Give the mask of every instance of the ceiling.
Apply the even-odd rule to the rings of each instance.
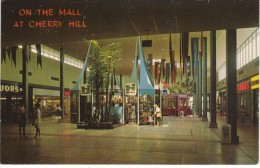
[[[100,40],[101,45],[116,41],[122,43],[123,47],[122,74],[129,74],[131,71],[134,51],[136,36],[142,35],[144,39],[153,39],[153,46],[148,52],[153,54],[155,58],[168,57],[168,51],[169,33],[192,32],[226,29],[257,27],[259,26],[259,0],[159,0],[57,0],[53,1],[47,0],[1,0],[2,11],[1,40],[2,46],[10,46],[30,44],[43,44],[58,50],[63,45],[66,54],[77,58],[83,60],[87,49],[86,44],[82,42],[85,40]],[[63,21],[63,26],[56,28],[47,27],[43,28],[28,28],[28,22],[37,20],[54,21]],[[67,25],[69,21],[76,20],[83,24],[87,27],[75,28],[69,28]],[[62,16],[58,14],[59,9],[74,9],[75,15]],[[53,15],[38,15],[36,9],[53,9]],[[22,16],[18,14],[21,9],[28,9],[32,11],[32,14],[28,16]],[[13,26],[15,21],[21,21],[25,24],[20,29]],[[172,38],[175,44],[179,45],[178,34],[174,34]]]

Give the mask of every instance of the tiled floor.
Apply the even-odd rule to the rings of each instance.
[[[160,126],[140,126],[126,125],[114,129],[92,130],[76,129],[76,124],[66,123],[57,123],[55,119],[44,121],[40,124],[41,134],[41,138],[33,138],[34,134],[34,128],[28,124],[26,128],[29,139],[18,139],[18,130],[16,125],[8,125],[2,124],[1,141],[1,163],[4,164],[149,164],[189,164],[201,164],[220,165],[225,164],[234,165],[238,164],[247,165],[257,165],[259,160],[258,127],[248,126],[239,126],[238,135],[240,138],[240,144],[236,145],[225,145],[221,144],[221,126],[225,123],[220,116],[217,123],[219,128],[209,128],[209,122],[203,122],[201,118],[193,117],[195,118],[187,117],[181,118],[170,116],[164,118],[164,123]]]

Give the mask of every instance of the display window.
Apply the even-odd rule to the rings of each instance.
[[[139,104],[139,124],[142,125],[147,125],[152,124],[149,121],[149,117],[154,117],[154,111],[153,107],[154,103],[154,89],[140,89]],[[159,103],[158,106],[160,105]]]
[[[3,82],[1,81],[1,120],[3,123],[8,122],[14,123],[18,122],[18,106],[20,101],[22,101],[23,97],[22,88],[19,84],[15,82],[11,83],[7,82],[9,83]]]
[[[136,96],[132,96],[129,95],[125,96],[125,111],[124,109],[125,115],[124,114],[125,123],[128,124],[137,124],[137,100]]]

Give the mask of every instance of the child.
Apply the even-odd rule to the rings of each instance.
[[[34,137],[36,138],[38,135],[40,138],[40,131],[39,124],[39,120],[38,116],[40,108],[37,104],[35,107],[35,109],[33,115],[33,117],[32,126],[33,124],[36,130],[36,133]]]
[[[149,116],[148,121],[150,124],[151,125],[153,125],[154,120],[153,122],[153,116],[151,112],[149,112]]]

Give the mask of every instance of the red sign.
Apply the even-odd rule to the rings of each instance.
[[[64,91],[64,96],[70,96],[70,91]]]
[[[238,84],[237,88],[238,92],[246,91],[250,89],[250,81],[248,81]]]

